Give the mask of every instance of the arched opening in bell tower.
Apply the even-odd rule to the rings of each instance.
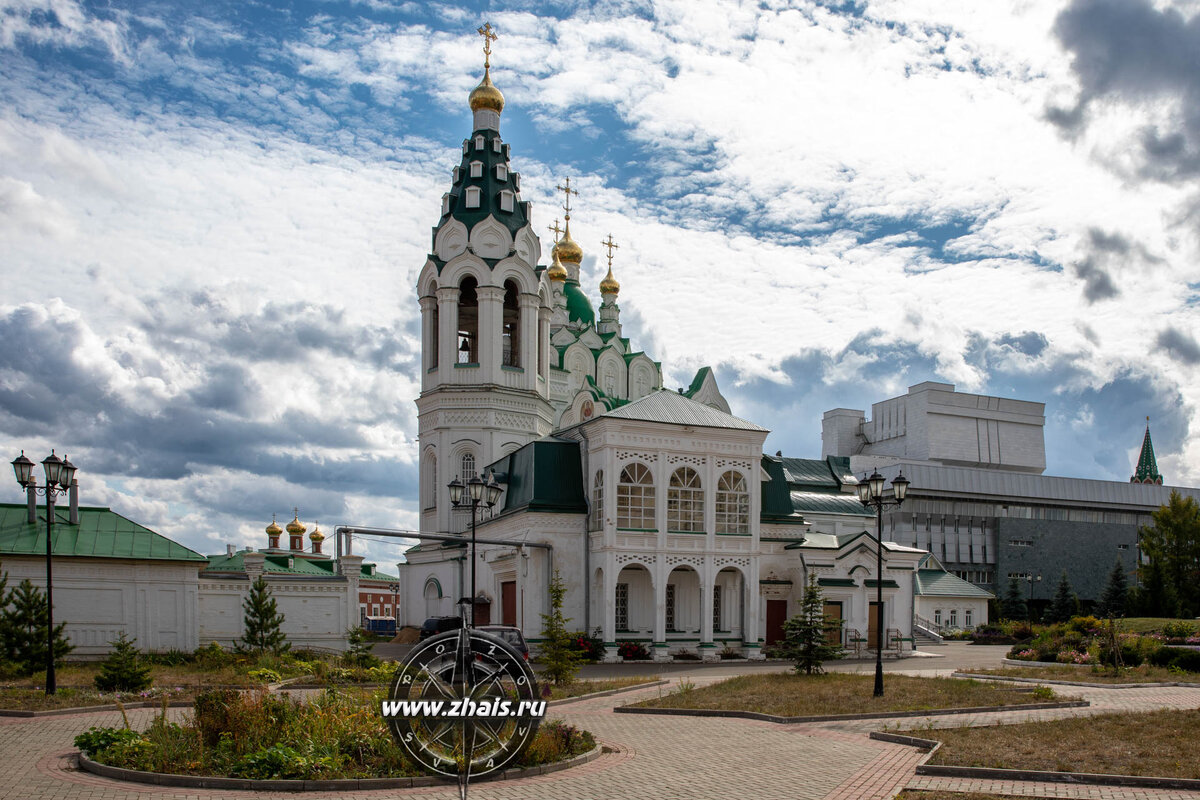
[[[504,283],[505,291],[503,305],[502,330],[502,365],[512,367],[521,367],[520,346],[520,312],[517,286],[513,281],[509,280]]]
[[[458,363],[479,364],[479,326],[478,285],[477,280],[472,276],[465,276],[460,283],[458,309]]]

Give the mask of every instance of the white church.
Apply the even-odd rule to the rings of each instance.
[[[470,548],[432,538],[452,534],[470,540],[470,511],[452,506],[448,483],[492,476],[504,491],[478,521],[474,621],[517,625],[536,643],[548,605],[548,580],[557,571],[568,587],[564,611],[571,628],[599,633],[612,660],[621,641],[638,641],[659,660],[684,651],[713,660],[726,648],[749,658],[763,658],[763,647],[782,638],[783,620],[796,613],[809,574],[818,578],[829,615],[842,621],[838,639],[848,650],[864,650],[875,641],[876,550],[874,515],[858,503],[848,458],[796,459],[762,453],[768,429],[735,416],[706,367],[685,391],[663,389],[661,365],[623,337],[609,237],[608,273],[599,286],[602,301],[597,311],[580,285],[581,246],[571,237],[571,181],[564,183],[564,227],[550,226],[556,240],[544,265],[541,243],[499,127],[505,98],[492,83],[486,59],[483,81],[469,94],[474,123],[432,233],[432,250],[416,282],[422,317],[422,390],[417,402],[419,416],[421,533],[433,535],[411,549],[399,570],[404,623],[418,626],[426,617],[454,614],[457,601],[471,593]],[[920,572],[943,574],[939,590],[976,605],[975,624],[986,621],[986,593],[942,571],[927,551],[884,541],[883,602],[886,647],[898,653],[911,650]],[[485,32],[485,53],[490,55],[490,27]]]

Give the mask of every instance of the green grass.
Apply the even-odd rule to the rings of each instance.
[[[1180,619],[1170,618],[1136,617],[1122,619],[1117,622],[1118,628],[1121,632],[1143,633],[1162,632],[1165,625],[1180,622]]]
[[[1060,720],[974,728],[939,729],[913,733],[924,738],[936,739],[944,743],[930,763],[947,765],[1052,771],[1081,772],[1200,779],[1200,760],[1196,755],[1196,742],[1200,736],[1200,710],[1167,710],[1153,712],[1084,716]]]
[[[807,716],[841,714],[897,712],[976,707],[1013,706],[1064,699],[1044,688],[1036,694],[1013,687],[990,682],[945,678],[924,678],[896,675],[886,676],[884,697],[872,697],[874,676],[828,673],[823,675],[769,674],[740,676],[702,688],[684,689],[636,704],[645,707],[732,710],[741,710],[783,716]]]

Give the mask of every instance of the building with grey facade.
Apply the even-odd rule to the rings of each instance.
[[[1013,576],[1022,582],[1022,589],[1036,601],[1052,599],[1063,569],[1082,601],[1098,598],[1117,559],[1128,571],[1133,586],[1138,555],[1138,528],[1151,523],[1151,513],[1167,502],[1172,490],[1200,499],[1200,489],[1165,486],[1155,464],[1148,427],[1136,473],[1129,483],[1045,475],[1044,403],[957,392],[952,384],[927,382],[910,387],[907,394],[873,404],[870,420],[862,410],[838,408],[824,413],[822,456],[849,456],[852,471],[859,477],[876,469],[889,481],[902,471],[911,482],[905,505],[884,510],[884,539],[932,552],[952,574],[1001,595]]]

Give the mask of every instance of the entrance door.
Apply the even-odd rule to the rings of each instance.
[[[842,646],[842,628],[843,624],[842,607],[842,602],[839,601],[835,602],[825,601],[823,611],[827,623],[826,634],[826,643],[832,646]]]
[[[766,616],[765,641],[768,646],[784,640],[784,623],[787,617],[787,600],[766,600]]]
[[[877,641],[876,632],[878,629],[879,613],[880,607],[876,602],[871,602],[869,606],[868,635],[868,640],[867,647],[875,650]],[[886,641],[884,645],[886,649]]]
[[[501,582],[502,625],[516,626],[516,581]]]
[[[474,626],[480,626],[491,625],[491,620],[490,613],[491,605],[490,601],[482,600],[477,600],[474,604]]]

